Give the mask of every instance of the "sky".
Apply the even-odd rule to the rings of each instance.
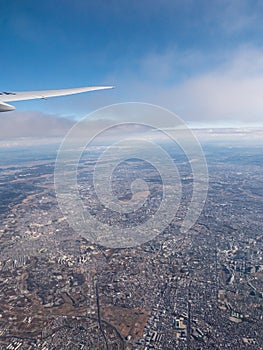
[[[62,133],[71,125],[71,120],[78,120],[98,108],[120,102],[144,102],[157,104],[176,113],[191,126],[198,127],[236,127],[263,126],[263,2],[255,0],[142,0],[138,1],[118,0],[47,0],[43,1],[27,0],[0,0],[0,25],[1,41],[0,56],[1,74],[0,91],[17,91],[66,88],[90,85],[115,85],[115,90],[100,91],[68,97],[55,98],[45,101],[32,101],[12,103],[17,107],[17,111],[8,113],[0,115],[0,138],[4,135],[20,135],[10,130],[10,125],[19,126],[19,117],[24,118],[25,125],[19,134],[27,136],[33,125],[40,130],[54,134],[60,122]]]

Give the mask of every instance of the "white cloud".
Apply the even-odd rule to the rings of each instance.
[[[168,98],[167,103],[171,104],[171,99],[174,99],[174,105],[182,109],[184,116],[187,120],[230,120],[246,122],[263,122],[263,52],[252,49],[246,49],[239,52],[225,65],[202,75],[188,79],[182,84],[166,92]]]
[[[140,76],[134,77],[127,73],[117,85],[116,91],[112,94],[110,103],[121,101],[125,97],[127,101],[136,101],[153,103],[169,109],[176,113],[185,120],[191,122],[224,122],[242,123],[250,125],[254,123],[263,124],[263,49],[259,49],[248,46],[244,46],[234,52],[229,53],[223,52],[217,59],[213,55],[207,56],[198,52],[181,53],[175,52],[173,57],[171,53],[152,55],[142,59],[140,72]],[[179,80],[175,73],[181,67],[186,73],[189,68],[189,75],[183,74]],[[201,72],[195,69],[196,61],[204,68]],[[170,82],[166,80],[170,73]]]
[[[1,113],[0,118],[0,139],[14,138],[29,137],[39,137],[43,138],[48,137],[64,136],[66,133],[74,123],[73,121],[65,118],[60,118],[54,115],[47,115],[40,112],[32,111],[25,112],[15,111],[16,112]]]

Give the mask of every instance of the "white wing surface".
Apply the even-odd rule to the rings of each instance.
[[[3,102],[7,102],[18,101],[36,99],[45,99],[50,97],[61,96],[76,94],[86,92],[99,90],[110,89],[114,87],[112,86],[89,86],[91,87],[74,88],[70,89],[54,90],[32,91],[20,92],[0,92],[0,101]]]

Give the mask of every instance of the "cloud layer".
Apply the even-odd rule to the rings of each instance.
[[[228,125],[263,125],[263,49],[247,46],[242,46],[238,50],[216,54],[206,54],[196,51],[187,51],[178,53],[175,49],[163,54],[158,53],[145,56],[138,64],[138,73],[131,75],[128,70],[119,81],[115,90],[107,98],[104,103],[114,103],[124,101],[136,101],[152,103],[172,110],[187,122],[202,123],[210,122]],[[98,107],[98,99],[91,102],[94,108]],[[195,68],[199,66],[199,71]]]
[[[64,136],[74,123],[75,122],[71,120],[66,118],[60,118],[54,115],[47,115],[40,112],[31,111],[27,112],[22,112],[17,111],[13,112],[4,113],[0,114],[0,139],[14,138],[23,137],[41,137],[39,138],[51,137]]]

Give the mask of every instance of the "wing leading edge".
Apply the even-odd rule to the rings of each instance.
[[[0,92],[0,101],[3,102],[7,102],[18,101],[36,99],[45,99],[50,97],[63,96],[76,94],[86,92],[99,90],[110,89],[114,87],[112,86],[92,86],[88,87],[85,87],[68,89],[54,90],[43,90],[37,91],[15,92]]]

